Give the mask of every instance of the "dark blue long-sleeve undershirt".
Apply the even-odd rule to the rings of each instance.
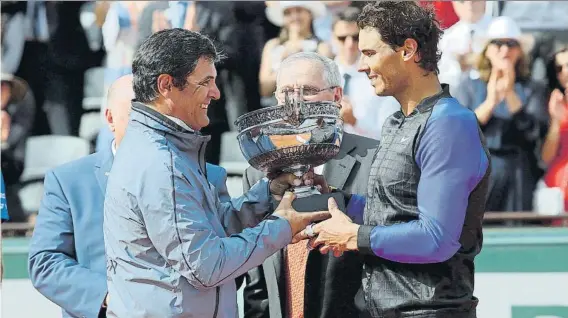
[[[418,219],[411,222],[385,226],[376,226],[370,229],[370,246],[375,255],[392,261],[404,263],[435,263],[445,261],[454,255],[460,247],[459,239],[461,234],[470,194],[484,176],[489,164],[489,160],[482,146],[478,130],[478,125],[475,115],[469,111],[464,111],[444,105],[436,105],[427,123],[415,157],[416,162],[421,172],[417,193],[417,198],[419,215]],[[347,214],[358,224],[363,224],[363,212],[366,198],[353,194],[347,207]]]

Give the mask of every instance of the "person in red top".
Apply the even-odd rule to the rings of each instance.
[[[454,24],[459,21],[459,18],[455,12],[453,8],[452,1],[419,1],[420,6],[424,6],[429,5],[434,7],[436,17],[439,22],[442,29],[446,29],[450,27]]]
[[[565,210],[568,210],[568,45],[554,54],[547,67],[547,71],[549,86],[551,93],[549,101],[548,109],[550,117],[550,126],[542,148],[542,161],[549,166],[544,177],[544,181],[547,187],[558,187],[562,189],[564,193],[564,202]]]

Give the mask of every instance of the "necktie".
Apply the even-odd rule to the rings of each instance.
[[[285,257],[286,264],[285,268],[286,270],[287,292],[287,304],[288,318],[304,318],[304,303],[305,281],[305,277],[306,265],[309,252],[306,245],[306,242],[302,241],[298,243],[288,245]]]
[[[343,75],[344,79],[343,94],[345,95],[349,95],[349,84],[351,77],[351,75],[347,73],[346,73]]]

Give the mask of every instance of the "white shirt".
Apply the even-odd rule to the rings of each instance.
[[[353,113],[357,121],[355,126],[345,124],[344,129],[346,132],[380,140],[383,123],[389,116],[400,109],[400,104],[392,97],[388,96],[384,97],[376,95],[374,89],[365,73],[358,72],[358,68],[356,64],[345,66],[336,57],[335,61],[338,66],[341,75],[348,74],[351,76],[349,82],[347,95],[351,101],[353,109]],[[343,78],[341,86],[345,86],[345,81]]]
[[[175,117],[171,116],[165,115],[167,118],[173,121],[177,124],[184,128],[184,129],[188,130],[192,132],[194,132],[195,131],[186,124],[186,123],[179,119]]]
[[[442,54],[439,64],[438,64],[440,72],[439,77],[440,82],[449,84],[453,93],[460,82],[462,72],[461,68],[456,56],[467,53],[470,47],[470,39],[471,41],[471,50],[475,53],[480,53],[484,48],[486,39],[485,37],[487,29],[492,19],[491,15],[486,15],[477,22],[472,24],[462,21],[458,22],[444,32],[439,44],[439,49]]]
[[[114,157],[116,155],[116,151],[117,151],[115,140],[113,139],[111,146],[111,150]]]

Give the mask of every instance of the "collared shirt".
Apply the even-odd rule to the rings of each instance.
[[[335,61],[343,78],[347,73],[350,77],[349,84],[349,92],[346,93],[351,101],[353,109],[353,113],[357,121],[355,126],[345,124],[344,128],[346,132],[380,140],[383,123],[391,115],[396,111],[400,109],[400,104],[391,96],[384,97],[376,95],[374,89],[365,73],[358,72],[358,68],[356,64],[345,66],[336,57]],[[345,86],[344,78],[341,86]]]
[[[193,132],[195,131],[184,122],[180,119],[172,116],[165,115],[166,117],[174,122],[185,129],[190,131]]]

